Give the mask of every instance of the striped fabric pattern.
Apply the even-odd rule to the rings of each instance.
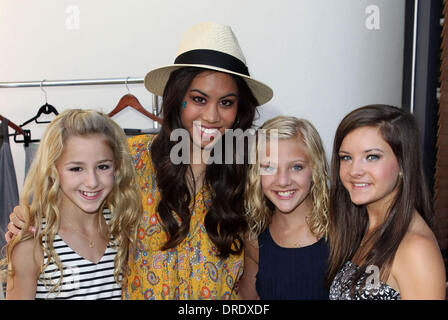
[[[37,284],[36,299],[52,299],[75,300],[95,300],[99,299],[112,300],[121,300],[121,287],[115,282],[114,275],[114,259],[116,255],[116,250],[110,246],[110,241],[101,260],[96,264],[82,257],[66,244],[64,240],[57,234],[54,239],[53,246],[61,261],[63,266],[63,278],[62,283],[57,291],[50,293],[51,288],[60,280],[60,272],[56,265],[52,263],[41,273]],[[44,261],[46,264],[48,256],[45,253]],[[105,214],[106,220],[109,220],[107,215]],[[47,283],[47,288],[44,284]]]

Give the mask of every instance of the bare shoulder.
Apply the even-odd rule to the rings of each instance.
[[[431,260],[441,258],[441,254],[436,237],[432,231],[420,215],[416,213],[407,232],[401,242],[397,250],[396,259],[402,259],[406,262],[414,261],[414,263],[418,263],[418,261],[425,262],[420,260],[427,258]]]
[[[22,270],[24,271],[34,269],[39,272],[40,267],[43,263],[43,253],[40,246],[35,245],[35,240],[32,238],[20,242],[16,244],[12,253],[12,262],[16,270]]]
[[[43,262],[43,254],[40,246],[35,245],[34,239],[30,239],[19,242],[15,245],[13,249],[11,260],[15,272],[9,277],[7,282],[6,299],[10,300],[13,299],[34,299],[36,291],[38,277],[40,273]]]
[[[400,244],[397,250],[392,267],[392,276],[397,280],[402,298],[417,299],[445,299],[445,269],[441,252],[436,239],[429,227],[424,223],[417,219],[417,222],[412,224],[409,230],[405,235]]]
[[[399,246],[396,254],[395,259],[402,260],[406,263],[414,262],[412,264],[425,263],[425,259],[437,259],[441,255],[439,247],[437,241],[434,236],[415,233],[407,233],[403,239]]]

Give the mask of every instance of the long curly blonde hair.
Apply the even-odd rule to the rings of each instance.
[[[137,235],[137,226],[142,214],[142,205],[135,171],[128,148],[126,136],[121,128],[106,115],[94,110],[73,109],[64,111],[53,120],[44,133],[37,152],[26,178],[20,200],[21,207],[25,210],[24,214],[25,226],[22,230],[28,230],[31,225],[35,227],[36,233],[20,232],[18,236],[9,242],[6,248],[6,257],[2,264],[4,268],[7,263],[8,275],[11,279],[14,274],[11,258],[15,246],[22,241],[33,238],[35,247],[39,246],[48,258],[41,271],[53,262],[58,268],[61,275],[63,268],[60,260],[53,247],[53,240],[60,226],[61,214],[59,208],[61,197],[60,183],[58,173],[55,164],[64,151],[64,145],[69,136],[88,136],[94,134],[100,134],[113,152],[115,164],[114,181],[114,187],[98,210],[100,219],[104,208],[108,208],[111,213],[111,219],[108,224],[107,237],[113,236],[114,241],[111,245],[117,249],[114,274],[117,283],[122,284],[123,276],[127,271],[129,253],[134,249]],[[51,292],[57,291],[62,282],[62,276],[58,283],[49,285],[49,281],[43,279],[50,288]]]
[[[258,130],[255,144],[253,144],[251,152],[257,156],[257,161],[249,166],[248,177],[246,184],[245,197],[245,205],[246,215],[250,230],[249,237],[254,239],[266,229],[270,223],[273,213],[272,205],[269,205],[270,201],[264,195],[261,184],[260,165],[260,159],[257,152],[264,141],[259,137],[264,136],[268,142],[274,134],[279,139],[284,139],[297,138],[298,142],[302,142],[305,144],[312,168],[312,179],[313,183],[310,192],[313,205],[312,213],[307,221],[312,232],[315,236],[319,238],[323,237],[327,238],[329,222],[329,200],[328,177],[328,164],[322,142],[320,136],[314,126],[307,120],[289,116],[278,116],[265,122]]]

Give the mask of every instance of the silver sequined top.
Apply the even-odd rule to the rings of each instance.
[[[350,291],[350,287],[352,284],[352,279],[354,274],[359,267],[350,261],[347,261],[346,263],[334,278],[331,286],[329,296],[330,300],[400,300],[401,298],[399,292],[380,280],[375,287],[366,283],[369,279],[369,274],[365,273],[361,276],[355,287],[354,296],[351,296]]]

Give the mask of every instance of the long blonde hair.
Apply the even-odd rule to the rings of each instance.
[[[298,142],[302,142],[305,144],[312,168],[312,178],[313,184],[310,192],[313,206],[313,210],[308,222],[311,231],[317,237],[327,237],[329,220],[328,216],[329,212],[329,191],[327,182],[328,178],[328,165],[325,153],[321,139],[317,131],[311,123],[307,120],[289,116],[278,116],[265,122],[258,130],[263,132],[268,141],[274,133],[280,139],[285,139],[296,138]],[[273,213],[273,208],[269,205],[269,201],[265,196],[261,187],[260,164],[258,153],[253,151],[257,156],[257,160],[255,164],[251,164],[249,168],[245,194],[245,206],[250,232],[249,236],[252,238],[256,237],[264,231],[268,226],[271,220]],[[257,143],[252,146],[258,151],[262,142],[258,133],[257,135]]]
[[[61,215],[59,208],[61,194],[59,178],[55,164],[64,151],[65,143],[70,136],[88,136],[94,134],[100,134],[113,152],[115,164],[114,181],[114,187],[99,209],[99,219],[104,208],[108,208],[111,212],[111,219],[108,224],[107,237],[111,236],[115,239],[112,244],[117,250],[114,274],[117,283],[122,283],[123,276],[127,270],[129,254],[135,245],[138,223],[142,214],[142,205],[136,175],[123,130],[107,116],[95,110],[88,110],[75,109],[64,111],[53,120],[44,133],[35,157],[26,178],[20,200],[20,205],[25,211],[24,217],[25,223],[24,231],[7,244],[7,256],[3,264],[7,263],[8,269],[8,276],[12,278],[14,274],[11,258],[15,246],[20,242],[34,237],[34,246],[39,246],[48,258],[41,271],[53,262],[58,267],[61,277],[58,283],[51,285],[51,292],[57,291],[62,282],[62,264],[53,247],[53,241],[60,225]],[[34,235],[26,232],[32,224],[36,228]]]

